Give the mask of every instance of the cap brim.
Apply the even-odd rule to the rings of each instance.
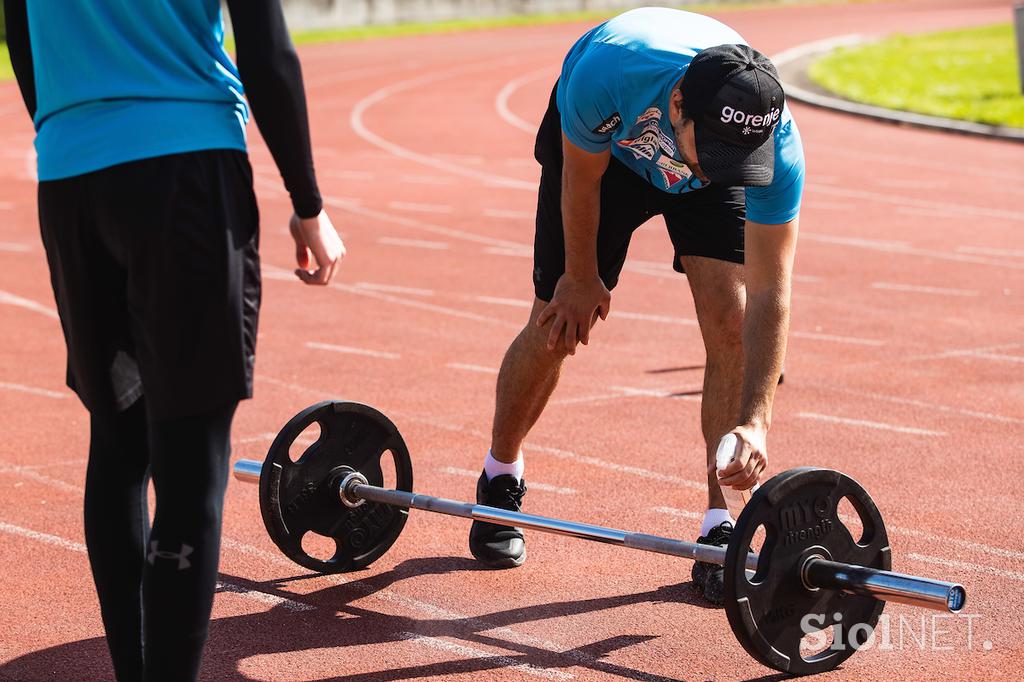
[[[697,125],[695,129],[695,139],[700,167],[712,182],[719,185],[766,186],[772,182],[774,171],[774,135],[770,135],[763,144],[755,148],[747,148],[731,144],[707,130],[702,130],[703,126]]]

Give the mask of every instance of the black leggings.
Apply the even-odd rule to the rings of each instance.
[[[85,537],[116,677],[119,682],[168,680],[187,681],[197,677],[207,633],[217,577],[224,494],[228,478],[231,422],[237,403],[205,414],[159,421],[148,415],[144,397],[123,412],[91,414],[91,437],[85,496]],[[150,528],[147,504],[147,487],[151,476],[156,494],[156,511]]]

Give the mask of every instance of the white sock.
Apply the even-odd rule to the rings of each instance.
[[[704,516],[700,532],[701,536],[707,536],[711,529],[725,522],[729,522],[735,525],[735,521],[730,515],[727,509],[708,509]]]
[[[484,470],[489,481],[499,475],[510,475],[516,478],[517,481],[521,481],[524,473],[524,460],[521,450],[519,453],[516,462],[512,463],[501,462],[495,459],[489,450],[484,462]]]

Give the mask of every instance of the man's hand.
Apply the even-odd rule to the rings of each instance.
[[[552,299],[540,314],[537,320],[538,327],[543,327],[550,319],[554,319],[548,338],[548,350],[555,350],[560,336],[564,331],[565,350],[573,356],[578,343],[588,344],[590,331],[598,317],[606,319],[610,309],[610,293],[600,278],[596,275],[591,278],[579,278],[567,273],[561,276],[557,283]]]
[[[747,425],[737,427],[731,431],[738,439],[737,453],[730,464],[718,473],[720,485],[731,487],[738,490],[748,490],[758,483],[767,466],[767,449],[766,444],[767,428],[763,427]]]
[[[306,284],[325,285],[330,282],[339,263],[346,253],[345,247],[326,212],[322,211],[314,218],[302,219],[293,213],[288,227],[296,245],[296,258],[298,266],[294,273]],[[316,261],[317,269],[310,270],[312,259]]]

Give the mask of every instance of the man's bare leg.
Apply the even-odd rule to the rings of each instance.
[[[709,509],[724,509],[725,505],[715,472],[715,456],[719,440],[737,425],[743,374],[742,328],[746,298],[743,280],[743,266],[719,260],[693,256],[684,256],[683,261],[693,295],[698,319],[706,350],[706,363],[701,410],[702,431],[706,446]]]
[[[542,413],[557,383],[566,351],[548,351],[547,342],[551,323],[539,328],[535,322],[547,303],[536,299],[528,323],[513,342],[506,353],[498,376],[491,450],[477,485],[477,503],[515,511],[520,508],[525,489],[521,479],[522,467],[520,448],[528,433]],[[469,545],[472,554],[484,564],[492,568],[509,568],[521,565],[526,557],[524,536],[521,530],[475,520],[470,529]]]
[[[507,350],[498,375],[495,412],[492,431],[491,455],[499,462],[512,463],[517,460],[523,443],[529,431],[540,417],[557,383],[566,353],[562,350],[554,351],[548,350],[547,345],[550,323],[541,328],[536,325],[537,317],[548,303],[536,298],[528,323]]]
[[[730,518],[717,480],[715,457],[719,439],[737,425],[743,374],[742,328],[746,296],[743,275],[743,266],[703,257],[687,256],[682,259],[693,295],[698,319],[706,350],[706,362],[701,410],[702,431],[705,440],[708,489],[708,508],[702,525],[700,542],[726,547],[731,537],[731,529],[721,524]],[[697,562],[692,567],[693,586],[712,604],[723,603],[723,570],[716,565]]]

